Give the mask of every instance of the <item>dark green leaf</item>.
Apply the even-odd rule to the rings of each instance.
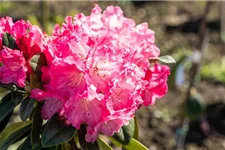
[[[113,150],[103,139],[99,137],[97,140],[98,144],[99,145],[101,150]]]
[[[18,49],[16,43],[15,39],[8,33],[7,32],[3,35],[2,42],[3,46],[7,47],[14,50],[14,49]]]
[[[33,120],[36,108],[37,107],[34,107],[31,112],[30,116],[29,117],[30,120]]]
[[[161,62],[168,63],[176,63],[176,62],[172,56],[166,55],[165,56],[161,56],[156,59],[160,60]]]
[[[23,96],[21,95],[12,94],[12,99],[14,103],[14,104],[18,104],[22,102]]]
[[[20,116],[22,121],[26,121],[30,115],[33,109],[34,104],[35,100],[35,99],[27,97],[27,98],[24,99],[21,104],[20,109]]]
[[[82,149],[83,150],[100,150],[100,149],[97,142],[91,143],[86,142],[85,137],[86,133],[86,129],[85,125],[81,125],[80,130],[78,130],[78,136],[80,145]]]
[[[41,143],[37,148],[33,149],[32,149],[31,138],[29,135],[24,142],[23,142],[18,150],[39,150],[43,147],[42,146]]]
[[[10,93],[6,95],[0,102],[0,122],[12,111],[13,111],[14,108],[21,102],[22,98],[22,97],[17,98],[19,97],[17,96],[13,93]]]
[[[47,123],[46,127],[44,129],[42,136],[42,145],[45,147],[49,147],[57,145],[68,141],[75,135],[76,131],[76,129],[74,127],[67,125],[62,121],[60,119],[58,115],[56,113]]]
[[[0,134],[2,132],[7,125],[9,120],[10,120],[10,119],[12,115],[13,111],[12,111],[1,121],[0,126]]]
[[[5,150],[12,144],[25,134],[26,132],[30,130],[31,126],[31,121],[29,121],[25,122],[15,123],[10,125],[6,128],[5,129],[1,134],[0,139],[0,150]]]
[[[34,149],[40,145],[41,143],[41,138],[40,138],[42,126],[43,121],[41,117],[41,115],[42,103],[38,103],[36,108],[35,111],[33,120],[32,124],[31,137],[31,141],[33,149]]]
[[[205,108],[205,106],[203,102],[203,99],[199,93],[195,92],[193,93],[191,93],[190,97],[187,102],[185,106],[185,116],[192,120],[195,120],[200,118],[204,112]]]
[[[58,145],[54,146],[46,148],[46,150],[58,150]]]
[[[138,141],[132,138],[128,144],[122,146],[127,150],[150,150]]]
[[[117,140],[123,144],[125,144],[129,143],[130,139],[133,137],[135,129],[135,123],[134,119],[131,119],[128,125],[122,127],[120,131],[120,132],[114,134],[113,137]]]
[[[46,58],[44,54],[45,53],[40,53],[35,55],[30,59],[29,63],[33,70],[40,76],[41,74],[41,68],[44,64],[45,66],[47,62],[46,59]]]

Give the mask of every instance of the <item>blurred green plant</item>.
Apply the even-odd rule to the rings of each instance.
[[[1,14],[7,11],[11,6],[11,2],[9,1],[3,1],[5,2],[1,1],[0,2],[0,14]]]
[[[208,64],[202,66],[201,73],[202,78],[205,79],[210,79],[225,84],[225,57],[223,57],[221,62],[215,61],[212,62]]]

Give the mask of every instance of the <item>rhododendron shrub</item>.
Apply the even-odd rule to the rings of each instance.
[[[0,45],[1,49],[0,54],[0,83],[4,84],[13,83],[20,87],[30,87],[25,89],[24,99],[21,105],[21,120],[26,121],[30,115],[32,121],[31,139],[32,147],[35,148],[37,144],[47,147],[57,145],[68,141],[72,138],[78,136],[79,142],[82,149],[84,149],[83,144],[88,145],[87,141],[93,143],[91,147],[96,146],[95,142],[98,138],[98,144],[103,150],[102,145],[110,147],[99,138],[99,134],[110,136],[126,145],[138,142],[132,138],[134,134],[134,119],[135,113],[142,105],[146,106],[154,104],[157,98],[162,98],[168,90],[166,81],[170,72],[169,67],[158,62],[160,53],[159,49],[155,44],[155,40],[154,31],[150,30],[147,23],[136,25],[133,19],[123,17],[123,12],[120,7],[109,6],[102,12],[100,6],[96,5],[88,17],[81,13],[74,16],[67,16],[62,26],[56,25],[51,36],[43,35],[42,31],[37,27],[32,25],[28,22],[20,21],[13,23],[11,18],[1,18],[0,23]],[[12,38],[15,40],[15,49],[11,49],[11,47],[9,36],[5,39],[6,33]],[[49,121],[42,127],[42,119]],[[34,115],[30,114],[34,106]],[[0,141],[0,148],[5,143]],[[145,149],[143,145],[138,149]],[[2,121],[6,118],[2,116]],[[6,44],[8,39],[8,48]]]

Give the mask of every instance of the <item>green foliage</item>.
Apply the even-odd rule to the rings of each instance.
[[[0,135],[0,148],[1,150],[5,150],[12,144],[22,137],[23,137],[23,136],[27,131],[28,133],[31,127],[31,121],[28,121],[26,122],[15,123],[10,125],[6,128],[4,130]]]
[[[201,75],[204,80],[204,78],[207,79],[211,79],[215,81],[221,82],[221,83],[225,84],[225,58],[224,56],[221,62],[219,62],[215,61],[208,64],[202,66],[201,71]]]
[[[45,128],[44,129],[42,136],[42,143],[43,147],[49,147],[57,145],[62,143],[67,142],[74,137],[75,133],[76,133],[76,129],[74,127],[67,125],[61,120],[57,114],[55,114],[47,123]]]
[[[185,105],[185,116],[192,120],[195,120],[200,118],[204,112],[205,108],[205,104],[203,103],[203,99],[199,93],[197,93],[194,89],[194,93],[193,91],[193,89],[190,94],[191,94]]]
[[[83,125],[82,124],[79,131],[78,129],[78,136],[81,148],[83,149],[81,150],[100,150],[100,149],[97,142],[92,143],[88,143],[85,141],[86,127]]]
[[[2,122],[7,115],[11,113],[18,104],[22,101],[22,97],[14,94],[15,93],[10,93],[6,95],[0,102],[0,123]]]
[[[4,88],[1,88],[0,86],[0,102],[2,98],[7,95],[10,91]]]
[[[32,148],[34,148],[34,149],[40,146],[38,145],[41,145],[41,140],[40,136],[42,127],[42,123],[43,121],[41,117],[41,113],[42,103],[38,103],[36,108],[35,108],[33,121],[32,123],[31,138]]]
[[[120,131],[120,132],[114,134],[113,137],[117,140],[123,144],[128,144],[133,136],[134,135],[135,127],[135,123],[134,119],[131,119],[128,125],[122,127]]]
[[[148,148],[147,148],[135,139],[133,138],[137,138],[138,132],[139,131],[135,131],[138,129],[137,124],[137,122],[135,118],[133,118],[129,123],[127,126],[124,126],[122,127],[120,132],[113,135],[113,137],[110,137],[111,142],[118,147],[122,147],[127,150],[148,150]]]
[[[99,137],[97,140],[99,146],[101,150],[113,150],[103,139]]]
[[[142,144],[136,140],[132,138],[128,144],[123,145],[123,147],[127,150],[135,150],[133,149],[138,150],[148,150],[148,148],[147,148]]]
[[[20,116],[22,121],[26,121],[30,115],[32,111],[35,101],[36,100],[28,97],[26,97],[22,102],[20,108]]]
[[[40,150],[42,147],[41,145],[38,146],[34,149],[32,147],[31,138],[29,135],[24,142],[19,146],[18,150]]]
[[[11,111],[8,115],[4,117],[4,118],[0,123],[0,134],[2,132],[7,125],[12,115],[13,111]]]
[[[175,59],[171,56],[167,55],[163,56],[161,56],[157,58],[159,61],[166,63],[176,63]]]
[[[18,49],[16,43],[15,39],[8,33],[7,32],[5,33],[4,34],[2,38],[2,42],[3,46],[7,47],[14,50],[14,49]]]
[[[41,67],[45,65],[46,65],[47,61],[46,62],[46,58],[44,54],[44,53],[40,53],[35,55],[29,60],[30,67],[31,66],[35,73],[37,73],[38,76],[42,75],[41,74]]]

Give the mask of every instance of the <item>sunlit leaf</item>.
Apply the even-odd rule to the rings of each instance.
[[[113,137],[109,137],[110,141],[117,147],[121,147],[122,145],[122,143],[117,140]]]
[[[171,56],[167,55],[163,56],[161,56],[157,58],[159,61],[166,63],[176,63],[175,59]]]
[[[113,150],[103,139],[99,137],[97,140],[99,146],[101,150]]]
[[[128,144],[123,145],[123,147],[127,150],[150,150],[138,141],[132,138]]]
[[[49,147],[57,145],[68,141],[75,135],[76,131],[76,129],[74,127],[67,125],[62,121],[60,119],[58,115],[56,113],[47,123],[46,127],[44,129],[42,136],[42,145],[45,147]]]
[[[47,62],[46,63],[46,58],[44,54],[45,53],[41,53],[34,55],[29,61],[29,63],[33,70],[40,76],[41,74],[41,68],[44,64],[45,66]]]
[[[0,135],[0,150],[5,150],[12,144],[25,134],[25,133],[31,129],[31,121],[26,121],[28,122],[24,122],[16,123],[12,124],[5,128],[1,134]]]

